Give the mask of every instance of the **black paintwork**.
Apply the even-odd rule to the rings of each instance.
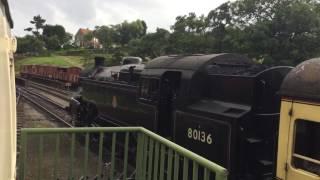
[[[128,75],[136,77],[105,81],[93,80],[95,77],[80,79],[83,89],[79,110],[81,111],[78,120],[85,124],[90,124],[92,119],[99,124],[105,126],[111,125],[126,126],[143,126],[162,135],[191,150],[227,168],[230,174],[228,179],[262,179],[266,177],[271,177],[275,166],[275,152],[276,152],[280,99],[276,94],[280,87],[282,81],[291,68],[285,67],[268,68],[258,64],[243,56],[235,54],[215,54],[211,55],[165,56],[157,58],[146,64],[143,71],[133,71]],[[199,132],[200,136],[190,138],[188,132],[191,129]],[[204,135],[212,137],[212,142],[202,139]]]

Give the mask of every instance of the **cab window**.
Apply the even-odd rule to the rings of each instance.
[[[315,174],[320,175],[320,123],[306,120],[296,120],[295,125],[294,146],[292,158],[292,164],[295,168],[304,170]]]
[[[140,94],[140,100],[156,102],[158,101],[159,87],[159,80],[157,79],[141,79],[140,84],[140,91],[139,96]]]

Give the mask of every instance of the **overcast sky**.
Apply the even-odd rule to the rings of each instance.
[[[75,34],[80,27],[93,29],[95,25],[104,25],[117,24],[123,22],[124,20],[133,21],[131,20],[141,19],[146,21],[148,28],[148,32],[153,32],[158,27],[169,29],[171,25],[175,22],[175,17],[179,15],[183,15],[194,11],[197,15],[206,14],[211,10],[228,0],[9,0],[14,22],[14,33],[18,36],[25,35],[24,29],[30,26],[29,22],[34,15],[40,14],[45,20],[46,18],[48,24],[60,24],[64,26],[68,32]]]

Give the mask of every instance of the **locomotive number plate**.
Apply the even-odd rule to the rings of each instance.
[[[196,129],[188,128],[187,133],[187,137],[190,139],[192,139],[196,141],[200,141],[200,142],[208,144],[212,144],[212,137],[211,133],[207,133],[207,132]]]

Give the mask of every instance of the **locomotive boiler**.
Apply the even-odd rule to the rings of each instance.
[[[116,74],[104,79],[102,74],[109,69],[95,71],[94,76],[81,77],[80,82],[83,89],[80,97],[75,97],[71,103],[71,108],[76,124],[82,126],[142,126],[151,130],[227,168],[230,174],[228,179],[266,179],[274,176],[275,171],[280,102],[280,98],[277,93],[284,78],[291,69],[290,67],[278,67],[268,68],[251,60],[244,56],[233,54],[210,54],[212,55],[164,56],[155,59],[145,64],[130,64],[122,66]]]

